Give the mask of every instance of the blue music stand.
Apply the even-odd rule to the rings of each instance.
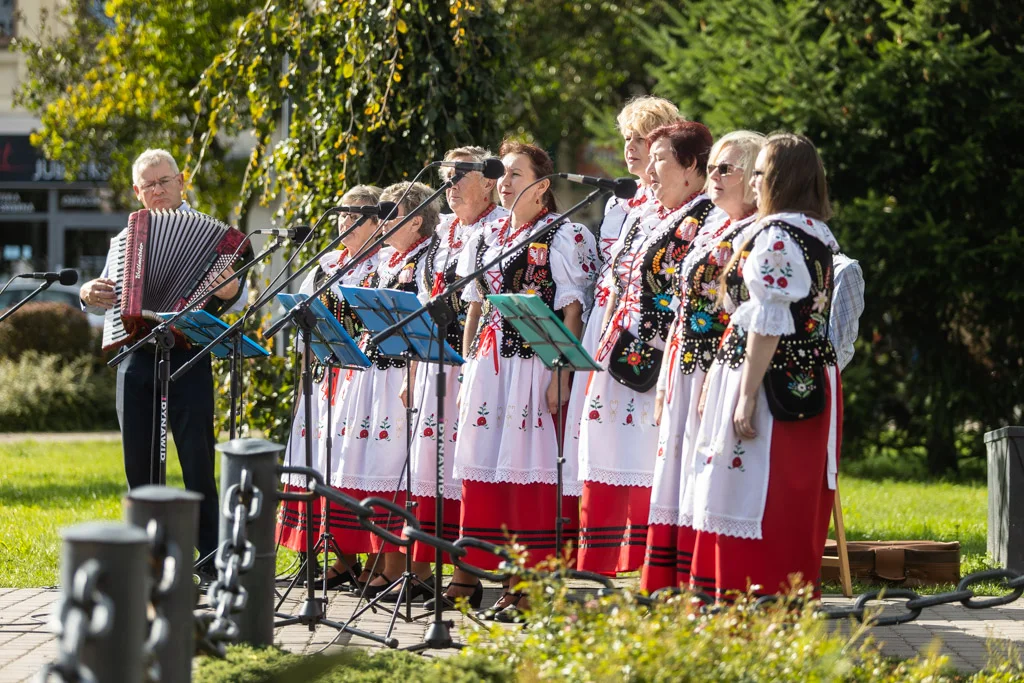
[[[185,336],[190,343],[211,352],[217,358],[226,358],[232,355],[233,347],[227,338],[220,340],[214,345],[209,345],[215,340],[228,328],[228,324],[204,310],[196,310],[183,314],[175,324],[175,328]],[[250,338],[243,335],[241,339],[241,354],[245,358],[270,356],[270,352]],[[175,313],[159,313],[160,318],[168,320],[176,315]]]
[[[380,341],[378,347],[381,355],[404,358],[407,388],[406,405],[407,414],[405,479],[406,483],[406,508],[411,514],[415,504],[411,492],[411,434],[414,406],[411,361],[437,364],[437,407],[435,515],[436,536],[441,537],[443,528],[443,504],[445,416],[444,403],[446,384],[444,369],[446,365],[462,365],[465,361],[445,340],[445,333],[424,310]],[[342,286],[338,290],[351,309],[358,315],[371,335],[377,335],[419,311],[422,304],[414,293],[400,290],[359,288]],[[397,588],[396,610],[400,608],[404,594],[406,608],[405,621],[412,621],[410,582],[415,581],[425,586],[411,571],[412,548],[406,554],[406,569],[403,575],[351,617],[350,622],[371,608],[389,592]],[[433,593],[435,601],[435,617],[439,618],[443,600],[442,573],[443,557],[439,545],[435,550],[436,564],[433,586],[427,586]],[[446,625],[436,619],[427,635],[428,642],[439,642],[448,637]],[[389,638],[395,622],[393,616],[387,634]]]
[[[311,331],[313,338],[310,343],[310,350],[322,364],[351,368],[365,369],[370,366],[371,362],[336,318],[318,298],[307,303],[308,309],[315,319]],[[286,309],[291,309],[309,299],[308,295],[280,293],[276,297]]]

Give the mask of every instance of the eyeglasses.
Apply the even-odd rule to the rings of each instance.
[[[174,176],[166,176],[154,181],[141,185],[140,188],[144,193],[150,193],[158,186],[165,189],[171,183],[178,180],[178,175]]]
[[[738,165],[722,162],[717,164],[709,164],[707,167],[707,175],[709,176],[716,171],[718,172],[720,176],[727,176],[736,171],[742,170]]]

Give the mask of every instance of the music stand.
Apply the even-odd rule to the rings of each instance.
[[[193,345],[203,346],[218,359],[226,358],[235,353],[234,345],[222,340],[210,345],[224,330],[228,329],[228,324],[204,310],[195,310],[187,313],[178,319],[175,326]],[[264,357],[269,356],[270,352],[249,337],[242,335],[240,341],[241,358]],[[175,313],[159,313],[160,318],[168,320],[176,315]]]
[[[564,431],[562,405],[561,378],[563,371],[602,371],[602,367],[590,357],[577,338],[565,326],[539,296],[515,294],[493,294],[486,297],[496,306],[503,316],[522,336],[524,343],[529,344],[546,367],[556,373],[558,410],[557,415],[557,445],[556,476],[557,485],[556,520],[556,551],[559,555],[562,551],[563,524],[568,520],[562,514],[564,447]]]
[[[330,363],[346,367],[365,368],[370,366],[369,360],[319,298],[310,300],[306,294],[290,294],[278,293],[277,298],[288,310],[286,314],[300,331],[303,348],[302,380],[304,409],[307,419],[312,415],[312,386],[310,369],[312,352],[326,365]],[[346,625],[326,619],[323,604],[326,598],[318,600],[315,596],[316,585],[313,568],[315,553],[312,524],[312,500],[306,501],[306,575],[307,597],[298,615],[277,615],[285,617],[274,624],[279,627],[297,623],[308,625],[310,631],[314,631],[317,624],[324,624],[340,630],[346,630]],[[306,467],[312,468],[312,429],[307,429],[304,440]],[[327,552],[329,546],[325,546],[325,565]],[[292,584],[298,579],[298,574]]]
[[[435,443],[437,450],[435,504],[435,532],[440,538],[443,529],[444,427],[445,365],[462,365],[465,361],[444,339],[444,333],[424,310],[420,315],[411,318],[391,336],[381,340],[378,347],[382,355],[406,359],[407,413],[405,477],[406,509],[411,513],[415,506],[411,491],[411,435],[414,400],[412,394],[411,361],[438,364],[437,403],[438,432]],[[339,287],[341,294],[371,334],[376,335],[420,309],[420,300],[411,292],[397,290]],[[442,620],[442,581],[443,557],[441,549],[435,545],[434,585],[429,587],[435,597],[434,619],[429,628],[424,642],[407,649],[420,650],[430,647],[438,649],[455,646],[451,639],[448,624]],[[411,594],[407,589],[411,580],[419,581],[412,572],[412,547],[410,542],[406,555],[406,570],[402,576],[350,617],[350,623],[371,608],[397,586],[399,591],[387,634],[389,639],[404,595],[406,599],[406,621],[411,621]]]

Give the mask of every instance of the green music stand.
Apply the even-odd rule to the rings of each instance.
[[[557,432],[557,458],[556,547],[561,553],[563,526],[567,520],[562,513],[564,449],[564,430],[562,409],[561,378],[563,371],[603,371],[602,367],[588,354],[579,341],[537,295],[499,294],[486,296],[498,309],[504,318],[515,328],[544,364],[556,374],[558,391]]]

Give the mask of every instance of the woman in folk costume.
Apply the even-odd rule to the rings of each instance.
[[[406,409],[401,396],[405,379],[405,360],[383,357],[365,332],[360,343],[373,365],[365,371],[355,372],[342,387],[340,401],[343,408],[337,415],[335,430],[341,453],[337,470],[332,473],[332,484],[358,500],[373,495],[393,498],[397,504],[404,504],[404,479],[402,475],[407,453]],[[431,202],[385,242],[389,248],[381,251],[375,279],[368,286],[383,289],[395,289],[417,292],[417,283],[423,276],[426,250],[440,218],[438,202]],[[404,558],[395,546],[385,543],[379,536],[370,535],[372,552],[383,553],[383,566],[364,588],[365,596],[374,597],[398,579],[404,570]],[[422,184],[404,182],[387,187],[381,195],[381,201],[399,202],[395,217],[381,224],[381,232],[389,231],[408,213],[428,198],[433,190]],[[404,523],[398,516],[375,522],[395,534],[400,534]],[[411,589],[417,596],[427,592],[425,585],[415,584]]]
[[[446,367],[446,387],[443,425],[437,418],[436,400],[437,368],[433,365],[414,363],[414,389],[412,398],[417,410],[412,432],[411,461],[412,492],[417,505],[414,511],[426,533],[436,534],[437,440],[442,433],[444,441],[443,520],[443,537],[451,541],[457,540],[461,510],[462,483],[453,476],[453,451],[457,439],[459,376],[463,370],[458,367]],[[508,212],[493,201],[496,194],[496,181],[484,177],[481,172],[473,171],[466,174],[445,193],[453,213],[443,215],[425,253],[425,266],[418,281],[419,293],[422,300],[445,294],[446,288],[457,279],[456,270],[458,259],[468,241],[488,223],[507,216]],[[457,568],[445,595],[453,600],[445,601],[444,607],[452,606],[454,598],[468,596],[472,607],[480,607],[483,587],[476,578]],[[445,340],[461,354],[468,303],[464,302],[459,291],[443,297],[455,316],[445,333]],[[461,147],[446,152],[445,161],[481,162],[493,155],[481,147]],[[434,549],[419,543],[413,543],[413,571],[418,575],[430,574],[430,563],[435,557]],[[442,169],[447,179],[453,171]],[[424,607],[433,609],[432,598]]]
[[[702,422],[697,432],[692,480],[685,483],[679,520],[692,520],[693,557],[690,584],[721,598],[748,589],[759,595],[788,591],[793,581],[813,583],[816,598],[822,556],[834,495],[842,413],[842,398],[835,354],[827,332],[833,286],[832,256],[839,248],[825,221],[831,216],[824,167],[812,143],[801,135],[777,134],[769,137],[756,159],[751,181],[758,208],[758,220],[745,230],[724,275],[727,298],[736,306],[704,386]],[[681,527],[679,537],[680,553],[686,540]]]
[[[607,279],[612,260],[612,248],[622,233],[637,221],[658,208],[654,200],[647,168],[649,161],[649,147],[647,136],[658,127],[684,120],[676,106],[667,100],[656,97],[640,97],[629,102],[618,115],[617,122],[624,141],[624,157],[629,173],[638,177],[638,191],[632,199],[624,200],[613,196],[608,200],[599,232],[599,253],[601,268],[597,277],[594,304],[586,323],[581,343],[592,357],[596,352],[605,320],[605,312],[612,289],[611,281]],[[576,496],[582,493],[582,484],[577,477],[579,457],[578,451],[580,426],[584,413],[586,389],[589,375],[581,375],[573,382],[566,420],[567,427],[564,447],[566,492]]]
[[[658,431],[655,421],[655,387],[678,292],[678,269],[692,242],[716,209],[704,192],[706,163],[713,143],[711,133],[701,123],[685,121],[658,128],[650,133],[650,161],[647,170],[659,209],[628,227],[613,251],[610,301],[596,360],[606,367],[606,372],[591,373],[587,387],[579,445],[580,478],[583,482],[578,568],[610,575],[639,569],[643,563]]]
[[[312,361],[313,392],[312,417],[305,416],[304,403],[299,399],[284,461],[287,466],[305,466],[305,438],[313,439],[314,466],[329,480],[325,462],[328,398],[334,401],[332,408],[336,415],[339,408],[336,399],[339,382],[338,370],[332,370],[329,378],[325,367],[314,357]],[[317,266],[307,275],[299,290],[308,296],[356,254],[378,228],[377,218],[368,218],[360,227],[342,237],[342,249],[324,255]],[[326,580],[329,588],[353,583],[361,570],[354,553],[368,551],[368,532],[353,534],[338,528],[338,518],[345,516],[345,511],[332,504],[331,511],[335,542],[345,553],[327,573]],[[305,516],[307,504],[299,501],[283,501],[278,518],[278,534],[282,545],[303,554],[306,550]],[[362,328],[359,320],[333,288],[321,296],[323,302],[351,334],[357,337]],[[360,185],[352,188],[342,196],[341,204],[348,206],[377,205],[381,192],[380,188]],[[343,275],[339,284],[358,286],[373,275],[376,269],[376,259],[372,258]],[[300,475],[282,475],[286,491],[306,491],[305,478]],[[341,214],[338,219],[338,232],[344,235],[360,218],[355,214]],[[319,534],[322,522],[322,501],[318,496],[312,503],[313,526]],[[337,462],[341,453],[336,448],[332,450],[332,461]]]
[[[455,451],[455,476],[463,480],[461,534],[504,545],[511,536],[526,547],[530,566],[555,555],[557,442],[558,380],[484,296],[503,293],[534,294],[561,317],[568,329],[578,337],[582,332],[588,290],[598,269],[595,240],[586,226],[566,222],[542,236],[537,233],[558,218],[548,180],[526,187],[554,170],[548,154],[533,145],[507,141],[500,147],[506,172],[498,185],[502,206],[514,207],[510,216],[490,225],[465,251],[459,265],[459,274],[467,274],[515,245],[523,245],[465,290],[464,298],[470,301],[464,348],[469,348],[460,397],[459,430]],[[521,593],[508,591],[483,616],[504,621],[517,619],[526,602]],[[577,497],[564,496],[562,514],[571,520],[564,528],[567,539],[577,533]],[[486,552],[470,550],[466,561],[479,567],[496,568],[500,559]],[[564,372],[561,383],[562,404],[569,398],[569,375]]]
[[[659,377],[656,396],[655,421],[659,423],[657,454],[651,498],[647,544],[640,587],[650,592],[662,587],[689,583],[692,545],[679,554],[676,539],[679,531],[680,483],[693,468],[693,452],[683,453],[684,432],[695,435],[700,422],[697,408],[706,373],[711,364],[728,321],[728,315],[722,307],[719,279],[734,250],[733,244],[743,229],[753,221],[756,208],[753,191],[749,184],[757,155],[765,140],[763,135],[747,131],[735,131],[717,141],[710,154],[708,168],[707,194],[720,210],[719,220],[709,222],[695,239],[680,269],[681,302],[669,335],[670,339]]]

